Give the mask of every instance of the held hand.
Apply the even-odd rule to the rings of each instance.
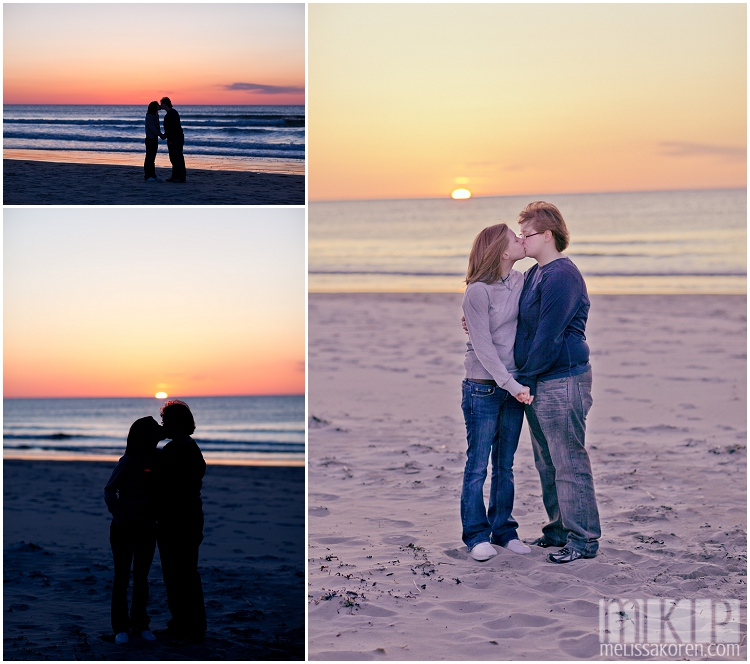
[[[469,333],[468,328],[466,324],[465,316],[462,316],[461,322],[462,320],[462,325],[464,332],[468,335]]]
[[[533,398],[530,394],[530,387],[523,387],[523,389],[514,396],[520,402],[526,404],[530,404]]]

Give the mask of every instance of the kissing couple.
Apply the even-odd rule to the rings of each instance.
[[[114,577],[111,605],[111,621],[116,644],[127,644],[132,633],[149,642],[157,640],[149,628],[150,620],[147,610],[149,593],[148,574],[158,545],[168,605],[172,618],[167,624],[167,636],[173,641],[203,642],[206,631],[206,618],[203,594],[198,567],[198,550],[203,538],[204,518],[200,493],[206,465],[198,446],[191,436],[195,430],[195,422],[188,404],[178,400],[169,400],[161,407],[162,426],[151,417],[140,418],[133,423],[128,434],[126,449],[104,490],[106,504],[113,518],[110,527],[110,542],[114,560]],[[133,573],[132,603],[129,613],[127,596],[131,566]],[[167,438],[171,439],[161,450],[157,450],[157,443]]]
[[[561,212],[552,204],[534,201],[519,214],[520,237],[503,224],[490,225],[478,234],[471,249],[463,301],[464,328],[469,336],[465,358],[466,379],[462,383],[462,406],[467,432],[467,456],[461,496],[462,538],[472,558],[481,562],[497,555],[494,544],[518,554],[529,554],[532,548],[518,539],[518,524],[512,516],[514,497],[513,464],[525,413],[530,431],[536,469],[541,480],[542,496],[548,520],[531,546],[561,549],[548,554],[547,561],[560,564],[595,557],[601,532],[590,461],[585,445],[586,417],[592,405],[592,376],[585,330],[590,304],[584,279],[575,264],[563,254],[569,243],[569,233]],[[524,274],[512,269],[516,261],[529,256],[538,262]],[[483,488],[490,459],[492,471],[489,508],[485,509]]]
[[[160,102],[152,101],[148,106],[145,123],[145,142],[146,154],[144,164],[144,180],[148,182],[161,181],[156,175],[155,166],[155,160],[158,149],[158,139],[166,140],[173,174],[165,181],[186,183],[186,168],[183,154],[184,142],[184,137],[179,114],[173,107],[171,101],[168,97],[163,97]],[[164,118],[164,132],[161,131],[158,113],[159,109],[167,112]]]

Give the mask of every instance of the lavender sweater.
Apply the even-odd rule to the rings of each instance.
[[[158,115],[146,114],[146,120],[145,124],[146,138],[159,138],[161,135],[161,133]]]
[[[469,333],[469,340],[464,362],[467,379],[494,379],[497,384],[514,396],[524,387],[512,377],[517,370],[514,359],[514,347],[519,309],[519,300],[523,289],[524,277],[520,272],[513,270],[507,283],[497,282],[493,284],[475,282],[467,286],[462,303],[462,307]]]

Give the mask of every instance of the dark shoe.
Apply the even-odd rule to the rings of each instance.
[[[557,546],[562,546],[554,544],[543,536],[531,542],[527,542],[531,546],[537,546],[543,548],[547,548]]]
[[[166,182],[174,182],[178,181],[171,177],[165,179]]]
[[[595,556],[586,556],[581,552],[568,546],[566,546],[556,553],[551,553],[547,556],[547,560],[553,563],[562,564],[571,562],[581,558],[592,558]]]

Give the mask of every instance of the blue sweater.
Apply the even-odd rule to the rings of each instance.
[[[562,257],[542,267],[535,265],[527,271],[519,305],[519,317],[515,341],[514,357],[518,371],[515,379],[521,384],[530,386],[532,394],[536,394],[536,382],[582,374],[589,370],[589,349],[585,339],[585,330],[590,304],[585,283],[579,270],[569,258]]]

